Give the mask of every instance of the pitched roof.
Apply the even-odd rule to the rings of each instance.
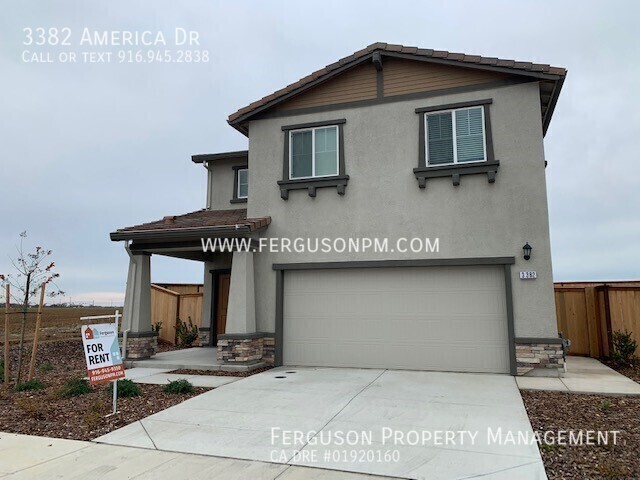
[[[204,209],[176,216],[166,216],[161,220],[136,225],[119,229],[109,235],[113,241],[130,239],[142,236],[166,233],[176,234],[193,235],[208,233],[218,230],[222,232],[231,232],[238,231],[246,233],[255,231],[271,224],[271,217],[247,218],[247,209],[219,210],[209,210]]]
[[[240,109],[228,117],[228,123],[246,133],[239,127],[239,123],[248,119],[253,115],[320,83],[345,70],[373,56],[376,51],[384,55],[425,60],[437,63],[490,70],[532,77],[559,82],[559,88],[553,88],[548,99],[550,103],[549,120],[567,70],[563,68],[542,64],[459,53],[383,43],[378,42],[369,46],[320,69],[291,84]],[[544,121],[548,126],[548,119]]]

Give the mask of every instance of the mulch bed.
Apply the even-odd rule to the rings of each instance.
[[[111,412],[112,404],[108,383],[91,387],[91,392],[81,396],[62,398],[58,392],[66,381],[86,377],[84,358],[81,339],[42,343],[38,348],[36,378],[45,384],[46,388],[41,390],[17,392],[0,386],[0,431],[81,440],[90,440],[172,406],[194,396],[206,392],[208,388],[195,388],[192,394],[168,394],[163,392],[163,386],[138,384],[141,390],[141,396],[129,398],[118,398],[118,415],[105,418]],[[12,374],[17,373],[17,348],[12,347],[10,351]],[[29,355],[25,355],[26,366],[23,371],[28,370]],[[11,387],[16,382],[12,378]]]
[[[274,367],[265,367],[257,369],[250,371],[217,371],[190,369],[179,369],[168,372],[168,373],[192,376],[193,375],[220,376],[247,377],[270,370],[270,369]]]
[[[571,446],[541,445],[540,449],[548,477],[552,479],[636,479],[640,477],[640,397],[619,397],[540,391],[522,391],[521,393],[534,431],[583,430],[619,431],[616,445],[591,445]]]

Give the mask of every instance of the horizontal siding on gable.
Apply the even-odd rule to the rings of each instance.
[[[391,96],[444,89],[477,84],[489,83],[508,79],[510,75],[476,69],[443,65],[433,63],[392,58],[385,57],[383,61],[384,96]]]
[[[370,62],[356,67],[326,82],[281,104],[275,110],[286,110],[312,107],[363,100],[376,99],[377,89],[376,70]]]

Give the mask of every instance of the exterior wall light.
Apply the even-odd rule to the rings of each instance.
[[[531,254],[532,248],[527,242],[523,247],[524,257],[525,260],[529,260],[531,258]]]

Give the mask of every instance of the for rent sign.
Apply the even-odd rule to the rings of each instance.
[[[125,377],[125,373],[118,343],[117,328],[117,324],[107,324],[85,325],[81,328],[84,350],[90,383],[94,384],[111,381]]]

